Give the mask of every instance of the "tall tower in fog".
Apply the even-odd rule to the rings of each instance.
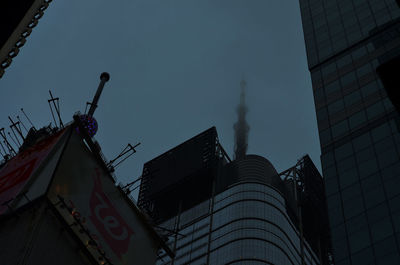
[[[237,108],[238,119],[234,126],[235,134],[235,147],[234,153],[235,159],[241,159],[245,157],[247,149],[248,143],[248,137],[249,127],[246,120],[247,107],[245,103],[245,93],[246,83],[243,79],[240,84],[241,87],[240,102]]]
[[[292,194],[293,186],[289,179],[283,180],[274,167],[266,158],[256,155],[248,155],[232,161],[219,143],[216,127],[212,127],[144,164],[138,203],[139,207],[150,216],[160,233],[168,239],[167,243],[176,255],[171,259],[165,252],[160,252],[156,265],[201,264],[217,265],[224,264],[281,264],[326,265],[323,261],[324,256],[319,254],[321,248],[317,247],[314,240],[320,238],[314,228],[324,221],[319,218],[314,226],[311,233],[305,224],[304,229],[300,232],[299,217],[293,207],[296,203]],[[308,156],[301,168],[301,174],[312,180],[319,179],[322,184],[322,178]],[[318,185],[313,185],[312,194],[314,198],[319,198],[315,191]],[[313,219],[303,218],[306,224],[314,224]],[[310,212],[317,212],[319,207],[312,207]],[[308,216],[308,211],[304,210],[304,217]],[[289,169],[285,174],[293,171]],[[304,203],[303,208],[308,209]]]

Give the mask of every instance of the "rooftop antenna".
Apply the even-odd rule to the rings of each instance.
[[[16,116],[18,121],[21,125],[22,125],[26,132],[28,132],[27,128],[25,126],[18,115]]]
[[[14,149],[10,144],[6,136],[4,128],[0,128],[0,135],[3,139],[3,142],[9,151],[9,154],[13,154],[15,155],[16,153]]]
[[[129,189],[133,186],[139,181],[142,179],[142,176],[141,176],[135,180],[134,181],[129,183],[122,187],[122,188],[125,192],[125,193],[129,194],[133,191],[139,187],[140,187],[140,183],[137,187],[132,188],[134,189]]]
[[[6,150],[1,142],[0,140],[1,154],[2,155],[5,160],[8,154]]]
[[[29,118],[24,111],[22,107],[21,109],[20,109],[22,113],[23,113],[25,117],[29,122],[34,130],[35,132],[36,130],[36,128],[35,127]]]
[[[59,98],[54,98],[50,90],[49,91],[50,97],[51,97],[48,101],[48,102],[55,125],[57,128],[57,123],[55,118],[54,116],[53,109],[51,105],[51,103],[52,103],[56,113],[57,114],[60,127],[61,128],[63,128],[64,127],[60,114]]]
[[[94,97],[91,103],[86,103],[91,105],[88,113],[88,116],[93,116],[94,113],[97,107],[98,102],[103,89],[106,82],[109,81],[110,77],[110,76],[107,72],[103,72],[100,76],[100,82],[98,88]]]
[[[6,144],[6,143],[3,139],[4,146],[5,144],[8,150],[8,151],[9,152],[5,151],[6,155],[7,156],[9,157],[7,158],[12,157],[12,152],[11,154],[10,150]],[[6,157],[2,157],[5,159],[6,159]],[[3,148],[3,143],[2,146]]]
[[[134,149],[142,143],[137,143],[136,145],[132,146],[132,145],[128,143],[127,145],[121,152],[117,157],[111,160],[107,163],[107,166],[111,172],[113,172],[117,166],[123,162],[128,158],[135,153],[136,153],[136,149]],[[114,166],[113,163],[117,161],[118,159],[119,160]]]
[[[12,120],[10,116],[8,116],[8,120],[9,119],[11,123],[10,128],[12,131],[16,139],[18,140],[18,139],[14,131],[14,129],[16,130],[19,135],[22,139],[22,140],[26,140],[25,139],[22,132],[20,125],[20,122],[19,121],[15,122]]]
[[[16,139],[16,141],[12,136],[10,132],[8,132],[8,134],[9,136],[17,147],[20,147],[21,145],[18,139],[15,135],[15,133],[16,132],[12,131],[13,132]]]
[[[240,99],[240,103],[238,107],[237,106],[238,120],[234,125],[235,135],[235,159],[243,159],[246,154],[248,143],[248,137],[249,127],[246,120],[247,107],[245,103],[245,95],[246,81],[242,79],[240,83],[241,89]]]
[[[98,88],[94,97],[91,103],[87,102],[85,110],[85,112],[83,115],[79,115],[79,118],[83,126],[86,130],[87,131],[89,136],[92,137],[95,135],[98,129],[98,124],[96,120],[93,116],[94,113],[97,107],[98,102],[103,89],[106,82],[110,80],[110,76],[107,72],[103,72],[100,76],[100,82]],[[90,105],[90,108],[88,113],[86,115],[87,106]]]

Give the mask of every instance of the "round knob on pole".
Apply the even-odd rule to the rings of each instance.
[[[109,73],[105,72],[103,72],[100,76],[100,80],[104,80],[105,82],[109,81],[110,77]]]

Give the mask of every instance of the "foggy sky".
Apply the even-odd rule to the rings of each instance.
[[[280,171],[294,165],[301,156],[308,153],[320,169],[320,151],[311,85],[306,59],[298,1],[266,0],[121,0],[117,1],[93,0],[56,0],[51,3],[19,54],[0,80],[0,127],[9,127],[8,116],[22,115],[19,110],[22,106],[38,128],[53,121],[47,104],[48,90],[52,90],[54,96],[60,97],[61,112],[64,122],[70,121],[75,111],[84,111],[86,102],[92,99],[98,85],[100,72],[107,71],[112,77],[104,88],[95,116],[99,124],[99,130],[96,136],[107,158],[111,159],[120,152],[127,143],[141,142],[136,154],[117,168],[116,173],[121,182],[126,183],[139,177],[144,163],[206,129],[212,126],[216,126],[221,144],[233,158],[234,134],[233,125],[237,119],[236,110],[240,95],[240,82],[243,74],[247,80],[246,103],[248,107],[247,121],[251,129],[249,133],[248,153],[264,156]]]

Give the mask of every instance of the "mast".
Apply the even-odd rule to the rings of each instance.
[[[245,102],[245,93],[246,83],[243,79],[240,83],[241,88],[240,101],[240,102],[237,108],[238,119],[234,126],[235,134],[235,153],[234,158],[237,159],[243,159],[246,154],[247,149],[248,145],[248,138],[249,126],[246,120],[246,114],[248,110],[246,105]]]

